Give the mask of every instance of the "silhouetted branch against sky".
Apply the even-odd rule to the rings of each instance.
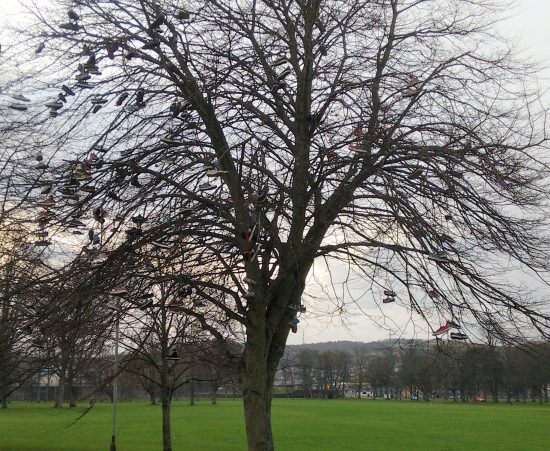
[[[2,136],[6,137],[0,160],[9,205],[25,205],[19,217],[33,233],[47,228],[52,243],[44,252],[67,260],[77,253],[92,265],[86,279],[93,277],[94,290],[106,292],[119,285],[139,284],[138,294],[165,279],[193,290],[179,310],[195,317],[214,333],[239,333],[262,310],[267,329],[275,330],[292,319],[300,304],[303,280],[308,276],[304,298],[313,329],[325,319],[357,321],[358,311],[390,328],[412,332],[407,326],[424,317],[432,330],[451,318],[476,333],[475,323],[488,324],[497,336],[546,334],[549,314],[542,292],[526,289],[517,273],[545,276],[548,269],[545,103],[536,82],[534,67],[513,57],[494,34],[498,13],[489,1],[419,1],[232,2],[56,1],[27,5],[26,28],[2,36],[1,64],[8,68],[2,92]],[[384,291],[395,291],[394,302],[383,303]],[[73,232],[92,228],[90,237]],[[55,205],[43,205],[51,194]],[[207,304],[197,309],[196,297]]]

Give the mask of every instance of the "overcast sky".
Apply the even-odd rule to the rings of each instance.
[[[302,319],[298,334],[290,334],[289,343],[313,342],[324,341],[345,340],[368,341],[389,338],[391,328],[394,339],[399,330],[404,330],[406,336],[416,335],[420,338],[429,338],[430,333],[419,321],[415,327],[409,322],[410,314],[405,308],[397,305],[391,305],[384,311],[390,315],[387,321],[388,329],[381,328],[362,315],[357,315],[352,318],[348,318],[346,326],[339,324],[338,319],[331,323],[313,318],[315,313],[308,313]],[[500,30],[523,55],[531,57],[547,68],[541,73],[540,85],[543,90],[550,89],[550,72],[547,67],[550,63],[550,0],[516,0],[517,7],[510,12],[509,18],[500,25]],[[2,23],[18,21],[20,8],[17,0],[0,0],[0,40],[2,36]],[[377,319],[381,320],[380,313],[373,303],[372,310],[367,309],[366,313]],[[323,268],[317,268],[317,274],[322,280]],[[545,99],[550,99],[547,94]],[[392,319],[396,324],[391,324]]]

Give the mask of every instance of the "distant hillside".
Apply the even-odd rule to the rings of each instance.
[[[389,348],[402,346],[411,344],[411,340],[398,340],[400,341],[385,339],[387,340],[369,342],[341,341],[316,343],[312,343],[296,345],[288,345],[285,352],[286,356],[298,353],[304,349],[309,349],[321,351],[333,350],[338,351],[350,351],[350,352],[359,347],[365,347],[368,353],[378,353],[383,352]]]

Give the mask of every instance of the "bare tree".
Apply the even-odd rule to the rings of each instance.
[[[234,384],[238,382],[238,360],[236,357],[241,353],[241,344],[231,341],[208,340],[201,343],[197,343],[197,356],[202,372],[201,380],[207,381],[210,391],[210,396],[212,405],[217,405],[218,390],[223,386]]]
[[[304,392],[304,396],[310,398],[314,397],[312,392],[315,382],[319,383],[315,378],[315,368],[318,367],[319,355],[319,351],[308,349],[301,349],[297,356],[300,373],[300,377],[302,382],[302,388]]]
[[[0,219],[1,228],[0,233],[0,389],[0,400],[3,408],[7,408],[7,399],[9,395],[31,377],[36,371],[37,356],[35,351],[42,345],[36,339],[36,297],[40,298],[40,291],[33,282],[43,276],[45,266],[39,252],[26,241],[26,232],[19,224],[5,217]]]
[[[391,350],[387,350],[382,354],[375,355],[369,358],[367,365],[367,371],[368,379],[374,390],[376,396],[380,396],[389,395],[388,391],[394,384],[395,374],[394,370],[397,358]]]
[[[152,297],[146,298],[137,313],[125,319],[126,323],[122,330],[122,342],[129,351],[127,355],[129,362],[123,364],[124,369],[135,374],[157,388],[160,396],[162,412],[163,451],[172,451],[170,413],[173,396],[179,388],[191,382],[193,376],[192,367],[195,363],[202,343],[206,341],[206,334],[202,332],[200,325],[195,317],[183,314],[184,304],[183,298],[192,296],[192,292],[182,293],[177,284],[168,282],[154,283],[154,279],[148,286]]]
[[[111,331],[110,322],[103,309],[99,309],[94,305],[90,296],[90,290],[82,289],[76,289],[73,284],[54,291],[54,299],[46,305],[56,305],[59,309],[60,314],[50,313],[42,325],[46,330],[45,335],[48,339],[50,356],[48,363],[49,367],[57,374],[59,383],[54,406],[61,409],[65,395],[68,399],[70,407],[75,407],[77,401],[76,382],[81,375],[85,374],[89,366],[95,364],[97,358],[104,353],[106,342],[110,339]]]
[[[436,378],[438,374],[436,365],[437,361],[437,349],[421,343],[412,343],[400,352],[400,369],[397,378],[403,386],[407,387],[410,393],[415,393],[419,388],[422,392],[424,401],[428,401],[437,382]]]
[[[367,380],[368,362],[368,348],[364,345],[360,345],[355,347],[353,351],[354,367],[354,372],[353,376],[356,384],[357,396],[359,398],[361,398],[363,385]]]
[[[46,99],[48,111],[23,101],[10,105],[14,120],[26,119],[33,126],[28,141],[40,134],[41,157],[48,163],[14,178],[24,181],[17,192],[34,202],[45,184],[64,197],[62,201],[48,198],[49,210],[42,214],[63,230],[70,228],[69,217],[98,224],[98,240],[113,253],[108,258],[112,263],[149,247],[170,247],[170,242],[185,236],[189,243],[182,251],[195,270],[172,277],[180,283],[189,283],[217,314],[208,317],[198,308],[184,307],[185,315],[194,315],[202,327],[221,339],[244,328],[246,343],[240,360],[249,450],[270,450],[274,448],[271,428],[271,387],[290,330],[296,331],[306,279],[317,258],[346,265],[363,279],[362,293],[373,295],[377,303],[385,290],[386,302],[399,301],[433,325],[438,316],[464,324],[490,321],[492,333],[509,340],[526,333],[548,336],[548,307],[507,284],[506,274],[499,263],[503,257],[542,275],[548,269],[548,246],[545,234],[546,139],[537,92],[529,90],[529,68],[513,61],[504,45],[488,51],[485,42],[496,42],[490,30],[495,11],[492,0],[334,0],[190,1],[184,7],[174,1],[118,0],[53,1],[49,8],[29,8],[39,24],[18,35],[23,43],[16,47],[22,67],[39,67],[37,99]],[[33,64],[25,64],[23,46],[31,44]],[[131,222],[137,215],[145,219],[146,227],[136,229]],[[338,313],[347,307],[339,300]]]

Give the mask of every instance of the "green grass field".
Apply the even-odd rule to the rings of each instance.
[[[550,450],[550,406],[530,403],[513,405],[502,404],[468,405],[441,402],[437,403],[354,400],[301,400],[275,399],[273,403],[273,426],[277,450],[283,451],[332,450]],[[49,404],[13,402],[7,410],[0,410],[0,451],[81,451],[109,450],[111,405],[107,403],[97,403],[91,412],[70,428],[66,427],[82,412],[85,406],[70,409],[56,410]],[[175,401],[172,410],[173,443],[175,451],[200,451],[245,450],[245,440],[241,400],[223,400],[213,407],[204,399],[195,406],[189,406],[187,401]],[[161,450],[161,412],[159,406],[151,406],[144,402],[119,403],[117,444],[119,451],[142,451]]]

